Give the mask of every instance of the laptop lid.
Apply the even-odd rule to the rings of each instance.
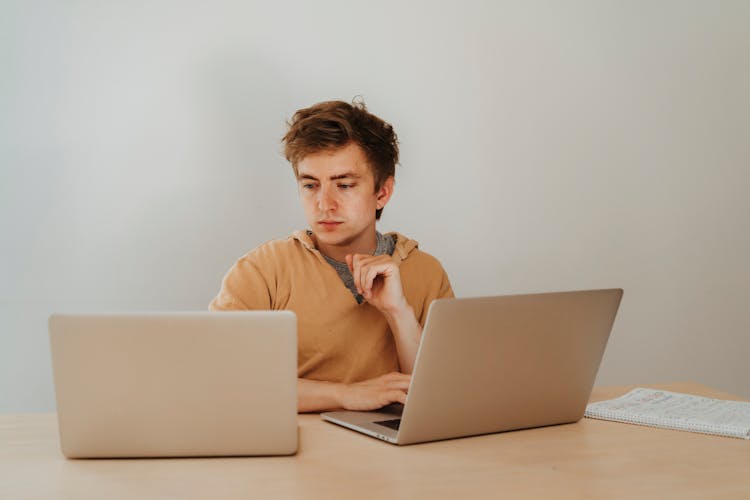
[[[440,299],[433,302],[428,313],[407,399],[397,431],[385,427],[393,424],[394,417],[377,411],[367,418],[360,412],[332,412],[323,415],[325,419],[398,444],[407,444],[518,429],[573,422],[581,418],[587,404],[622,295],[621,289],[583,291],[457,299]]]
[[[297,350],[295,314],[287,311],[245,311],[241,312],[189,312],[73,315],[53,314],[48,320],[62,454],[70,458],[90,457],[223,456],[294,454],[297,448],[296,365]]]

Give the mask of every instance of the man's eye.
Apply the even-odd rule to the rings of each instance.
[[[339,188],[340,188],[345,190],[350,188],[353,187],[353,184],[339,184]]]
[[[314,188],[315,187],[314,184],[303,184],[303,189],[309,190]]]

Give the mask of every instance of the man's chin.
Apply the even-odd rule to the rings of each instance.
[[[345,245],[349,242],[350,238],[345,235],[339,234],[333,234],[326,232],[321,231],[317,231],[313,229],[312,231],[317,241],[326,245],[339,246]]]

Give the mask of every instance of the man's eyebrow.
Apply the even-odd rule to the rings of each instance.
[[[362,176],[353,172],[346,172],[341,174],[336,175],[329,178],[331,180],[337,180],[349,178],[354,179],[358,179]],[[311,180],[318,181],[317,178],[309,174],[302,174],[298,176],[298,180]]]
[[[330,177],[330,180],[337,180],[347,178],[357,179],[361,177],[360,175],[353,172],[347,172],[345,173]]]

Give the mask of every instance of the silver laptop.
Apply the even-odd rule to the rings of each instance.
[[[49,320],[49,325],[61,450],[69,458],[279,455],[294,454],[297,449],[297,367],[296,316],[288,311],[253,311],[249,312],[199,312],[75,315],[53,314]]]
[[[392,443],[401,445],[574,422],[583,416],[623,292],[619,289],[598,290],[458,299],[440,299],[433,302],[428,313],[405,405],[392,405],[375,412],[338,411],[321,413],[323,419]]]

